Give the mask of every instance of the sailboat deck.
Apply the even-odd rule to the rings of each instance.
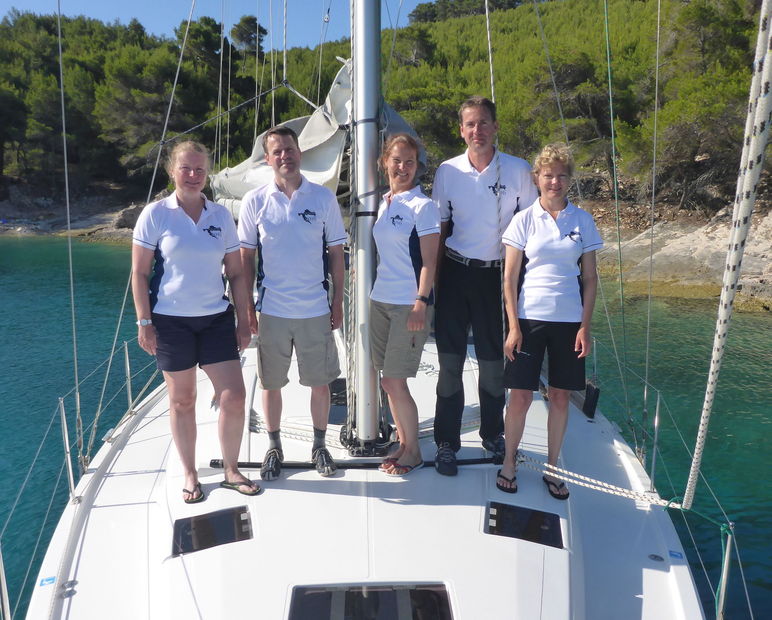
[[[105,444],[77,489],[82,503],[69,505],[52,541],[36,586],[56,594],[50,608],[42,606],[50,596],[33,596],[28,618],[50,617],[80,618],[101,617],[107,609],[111,618],[288,618],[294,586],[444,584],[454,618],[702,618],[697,597],[681,601],[679,592],[694,592],[686,559],[666,512],[571,484],[571,498],[564,503],[549,496],[538,472],[521,465],[518,473],[519,493],[511,495],[496,490],[494,464],[462,465],[458,477],[443,477],[428,466],[401,478],[387,476],[376,469],[346,468],[346,463],[379,459],[354,459],[337,446],[338,426],[330,425],[328,446],[342,469],[332,478],[322,478],[311,468],[285,468],[279,480],[261,483],[265,492],[252,498],[219,487],[223,471],[208,466],[211,458],[220,458],[216,411],[210,407],[212,391],[203,374],[199,383],[197,458],[206,501],[192,506],[182,502],[182,472],[168,428],[168,403],[160,394],[154,407],[130,420],[112,446]],[[591,422],[573,408],[562,456],[564,467],[628,488],[642,490],[646,480],[630,450],[605,417]],[[178,555],[171,553],[175,520],[246,506],[252,538]],[[558,515],[563,548],[487,533],[489,502],[508,504]],[[528,417],[522,448],[528,456],[543,460],[546,454],[546,403],[537,395]],[[411,385],[424,425],[433,416],[436,352],[428,346],[420,376]],[[283,426],[311,429],[307,388],[285,389]],[[240,460],[260,461],[268,444],[266,434],[245,431]],[[309,461],[311,443],[285,435],[282,442],[286,461]],[[459,459],[486,457],[475,429],[466,424]],[[465,374],[469,418],[476,416],[476,365],[470,359]],[[56,577],[73,521],[72,561],[64,576]],[[249,386],[255,373],[255,350],[249,349],[243,371]],[[434,443],[429,436],[421,442],[425,461],[434,458]],[[252,406],[260,413],[260,390],[255,390]],[[398,615],[376,615],[372,618],[410,617],[403,607]],[[258,471],[242,470],[258,481]],[[102,479],[86,488],[92,475]]]

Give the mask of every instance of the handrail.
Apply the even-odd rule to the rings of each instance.
[[[0,540],[0,612],[2,620],[11,620],[10,604],[8,594],[2,552],[2,544]]]

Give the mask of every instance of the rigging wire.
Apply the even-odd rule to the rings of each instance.
[[[258,133],[258,126],[260,107],[260,102],[258,98],[259,91],[262,90],[262,74],[259,81],[258,80],[259,57],[260,47],[260,1],[256,0],[256,25],[255,34],[256,38],[255,49],[255,73],[254,77],[255,85],[255,111],[254,118],[253,141],[252,139],[253,146],[256,141]],[[265,67],[265,54],[263,54],[263,76]]]
[[[565,142],[568,146],[570,144],[567,127],[562,106],[559,92],[552,63],[546,36],[543,26],[537,0],[532,0],[536,16],[540,34],[549,71],[557,108],[560,118]],[[581,185],[577,181],[576,186],[578,198],[582,201]]]
[[[382,82],[384,88],[389,85],[389,80],[392,63],[395,53],[396,40],[400,16],[403,4],[403,0],[400,1],[397,11],[396,19],[392,22],[390,8],[388,0],[385,4],[387,11],[387,15],[391,25],[392,25],[392,36],[391,47],[387,62],[386,72],[383,77]]]
[[[174,97],[179,79],[185,49],[195,8],[196,0],[191,0],[191,5],[181,46],[174,80],[173,82],[158,148],[146,199],[146,204],[151,202],[153,187],[160,163],[171,114],[174,102]],[[119,314],[115,329],[109,358],[109,362],[104,381],[107,382],[111,363],[116,350],[122,320],[124,316],[131,284],[131,273],[129,273]],[[84,464],[87,467],[95,439],[98,422],[102,411],[101,405],[97,410],[90,435],[84,463],[82,467],[81,473],[85,471]]]
[[[15,616],[19,605],[22,600],[24,591],[38,550],[43,536],[45,527],[52,509],[54,501],[56,497],[56,492],[59,487],[63,473],[66,467],[66,459],[60,467],[59,473],[53,487],[53,491],[50,496],[47,508],[42,520],[41,524],[30,558],[22,583],[19,589],[19,595],[15,603],[11,617]]]
[[[221,114],[222,110],[223,71],[224,53],[224,42],[225,38],[224,29],[225,18],[224,9],[224,0],[221,3],[220,43],[219,60],[219,67],[218,90],[217,107],[218,117],[215,134],[214,157],[215,165],[217,169],[221,169],[222,122],[222,118]]]
[[[62,128],[62,135],[66,210],[68,267],[71,323],[71,331],[73,354],[73,367],[75,386],[76,424],[76,433],[78,449],[78,462],[83,470],[83,433],[79,384],[79,364],[77,338],[76,311],[74,283],[74,272],[72,254],[72,241],[69,178],[68,153],[65,104],[62,41],[61,14],[61,0],[57,1],[57,23],[60,97]]]
[[[655,77],[653,123],[652,172],[651,204],[650,211],[649,242],[649,265],[647,309],[645,339],[644,360],[644,391],[642,407],[643,436],[642,441],[642,450],[645,457],[648,416],[648,383],[650,364],[651,330],[653,292],[654,236],[656,198],[657,164],[658,132],[659,86],[660,51],[661,33],[661,0],[657,0],[655,61]]]
[[[621,222],[619,202],[615,125],[615,119],[613,103],[613,97],[611,53],[608,0],[604,0],[604,23],[607,65],[609,105],[609,113],[611,140],[611,168],[616,218],[617,244],[617,255],[619,270],[619,284],[621,331],[622,342],[621,347],[623,366],[627,368],[626,343],[626,325],[624,303],[624,289],[622,255]],[[632,419],[629,405],[629,398],[626,383],[623,379],[622,386],[625,399],[626,412],[628,419]],[[639,444],[633,429],[635,446]]]
[[[227,108],[226,113],[226,135],[225,158],[225,168],[229,167],[230,137],[230,120],[231,98],[232,91],[231,87],[232,65],[232,54],[233,46],[229,41],[228,50],[228,65],[227,88],[227,93],[226,104]]]
[[[491,101],[495,102],[495,93],[494,70],[493,61],[492,42],[488,0],[484,0],[484,4],[486,21],[487,45],[488,47],[489,65],[490,83]]]
[[[270,55],[271,67],[271,126],[275,126],[276,122],[275,109],[275,88],[276,82],[276,71],[275,52],[273,36],[273,1],[269,0],[269,31],[270,35],[269,40],[271,51]]]
[[[322,0],[322,22],[320,32],[319,53],[318,68],[316,106],[321,105],[321,91],[322,69],[322,64],[324,41],[325,43],[330,20],[330,0],[328,2],[326,12],[324,9],[324,4],[325,0]]]

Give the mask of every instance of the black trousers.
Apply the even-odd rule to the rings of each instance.
[[[435,443],[448,442],[456,452],[460,447],[460,433],[464,402],[462,374],[467,350],[469,327],[472,329],[479,371],[478,391],[481,417],[480,436],[484,439],[493,439],[503,432],[503,411],[505,400],[505,391],[503,385],[503,339],[500,268],[480,268],[466,266],[445,256],[442,263],[435,309],[435,337],[438,351],[439,371],[434,427]]]

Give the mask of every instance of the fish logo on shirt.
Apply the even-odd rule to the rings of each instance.
[[[401,215],[397,215],[390,218],[391,222],[394,227],[400,227],[404,220]]]
[[[309,223],[313,223],[316,219],[316,213],[313,211],[308,210],[310,209],[306,209],[302,212],[298,212],[298,214],[305,222]]]
[[[204,228],[203,231],[208,233],[212,237],[216,239],[220,239],[222,232],[222,228],[211,225],[207,228]]]
[[[563,236],[565,237],[563,238],[567,237],[573,241],[576,242],[580,242],[582,238],[580,232],[578,231],[571,231]]]
[[[507,186],[502,184],[498,181],[492,185],[489,185],[488,187],[496,197],[506,192]]]

